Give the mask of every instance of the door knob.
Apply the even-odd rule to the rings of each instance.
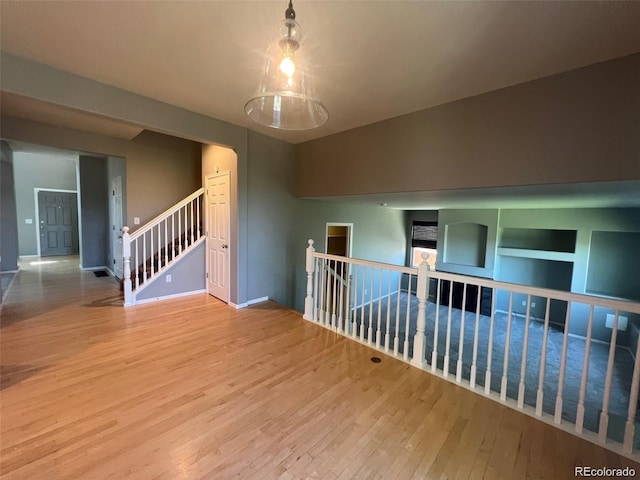
[[[223,244],[222,247],[223,249],[227,249],[228,247],[228,245],[227,244]]]

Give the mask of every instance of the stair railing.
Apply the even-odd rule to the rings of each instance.
[[[204,187],[195,192],[168,209],[138,229],[133,234],[129,234],[129,227],[123,227],[123,272],[124,306],[130,306],[135,304],[135,294],[176,260],[183,255],[204,236],[202,225],[203,221],[203,209]]]
[[[415,268],[318,253],[309,239],[306,261],[307,284],[303,318],[472,390],[636,460],[640,459],[637,410],[640,385],[640,340],[639,335],[640,303],[617,299],[528,286],[430,270],[424,253],[422,264]],[[601,331],[611,328],[610,339],[607,343],[595,337],[596,326]],[[348,272],[346,282],[340,281],[330,271]],[[627,344],[617,342],[618,332],[626,330]],[[596,347],[600,353],[597,361],[592,354]]]

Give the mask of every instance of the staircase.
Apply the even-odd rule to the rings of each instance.
[[[153,283],[168,268],[181,260],[187,253],[204,240],[202,208],[205,189],[201,188],[176,204],[131,234],[128,227],[123,227],[123,271],[124,307],[136,305],[136,296],[145,288]]]

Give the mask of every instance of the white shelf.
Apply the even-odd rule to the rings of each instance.
[[[499,247],[497,250],[498,255],[516,257],[536,259],[569,262],[573,262],[575,258],[575,253],[542,250],[526,249],[515,248]]]

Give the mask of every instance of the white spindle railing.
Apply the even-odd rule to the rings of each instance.
[[[203,217],[201,211],[203,205],[204,189],[201,188],[161,214],[131,234],[128,227],[123,227],[123,265],[125,306],[130,306],[135,304],[136,293],[140,291],[165,269],[198,242],[202,237],[203,230],[200,222]]]
[[[304,318],[457,383],[540,418],[635,459],[640,459],[635,436],[640,379],[640,340],[633,352],[622,352],[626,347],[617,344],[619,318],[623,315],[629,317],[628,326],[640,318],[640,303],[514,284],[429,270],[426,257],[418,268],[414,268],[318,253],[310,239],[307,251],[307,282]],[[596,362],[592,356],[595,346],[602,350],[602,341],[594,343],[595,322],[603,324],[606,314],[614,315],[608,354],[602,357],[606,365],[606,376],[589,376],[589,368]],[[545,303],[544,318],[535,316],[535,301]],[[613,414],[623,431],[612,431],[610,419]],[[521,312],[516,311],[516,298],[524,297]],[[550,306],[552,302],[567,309],[560,313]],[[638,332],[632,329],[627,336],[637,340]],[[571,329],[584,326],[579,336]],[[570,372],[568,365],[582,365]],[[578,356],[568,364],[569,355]],[[630,360],[622,366],[622,356]],[[459,308],[454,305],[461,296]],[[460,296],[453,294],[459,288]]]

